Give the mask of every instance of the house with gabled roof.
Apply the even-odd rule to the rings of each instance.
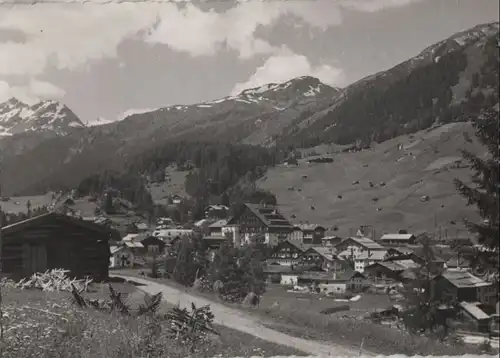
[[[485,281],[469,272],[463,271],[448,270],[434,278],[437,287],[436,291],[438,295],[448,295],[459,301],[472,302],[478,302],[492,306],[494,306],[498,300],[498,284]]]
[[[267,260],[269,264],[278,264],[284,266],[296,266],[305,262],[304,259],[304,254],[312,245],[306,245],[289,239],[280,243],[273,248],[270,258]]]
[[[293,226],[293,230],[291,234],[291,238],[292,240],[301,242],[305,244],[321,245],[321,239],[325,236],[326,228],[320,225],[314,224],[305,223],[301,223]]]
[[[381,245],[394,246],[414,245],[416,243],[417,239],[415,235],[411,234],[385,234],[376,241]]]
[[[54,212],[50,212],[6,226],[1,229],[2,235],[1,249],[2,273],[16,277],[25,277],[37,272],[45,272],[46,270],[60,268],[69,270],[69,276],[76,277],[90,276],[96,280],[106,279],[109,273],[108,269],[110,256],[109,240],[118,241],[120,233],[106,226],[82,220],[81,218],[69,216]]]
[[[356,272],[364,273],[366,267],[375,263],[383,261],[386,255],[386,251],[378,250],[369,250],[362,252],[354,258],[354,268]]]
[[[352,264],[348,261],[337,256],[336,250],[332,247],[316,246],[312,246],[305,252],[303,256],[305,262],[310,263],[315,263],[317,267],[324,271],[337,272],[341,272],[352,271]]]
[[[318,288],[319,291],[328,294],[342,294],[348,291],[357,291],[361,290],[365,283],[365,277],[360,273],[352,270],[340,273],[336,272],[305,272],[298,275],[298,285],[311,285]]]
[[[347,238],[335,246],[338,253],[339,257],[354,259],[355,258],[362,253],[366,251],[382,251],[386,252],[387,249],[374,241],[368,238],[356,237]]]
[[[244,203],[238,207],[233,217],[227,221],[227,226],[237,226],[240,234],[242,243],[250,243],[253,238],[258,235],[262,235],[264,243],[273,247],[290,238],[293,229],[293,225],[285,217],[279,210],[278,206],[252,204],[250,203]]]

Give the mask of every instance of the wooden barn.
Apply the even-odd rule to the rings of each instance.
[[[90,276],[96,280],[107,279],[110,256],[109,240],[119,239],[119,232],[104,226],[72,217],[57,213],[51,212],[7,226],[2,229],[2,273],[15,278],[28,276],[36,272],[43,272],[49,269],[61,268],[71,271],[67,274],[74,277]]]

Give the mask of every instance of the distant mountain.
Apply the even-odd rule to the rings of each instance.
[[[280,139],[280,143],[309,147],[324,143],[350,144],[355,143],[366,145],[374,141],[381,142],[400,135],[410,133],[436,125],[467,120],[467,116],[474,116],[482,108],[498,106],[499,87],[499,70],[498,44],[499,22],[476,26],[466,31],[458,33],[425,49],[418,55],[390,69],[365,78],[347,87],[341,96],[336,97],[326,109],[314,113],[284,130]]]
[[[84,128],[85,126],[69,108],[62,104],[56,101],[43,101],[31,106],[20,101],[12,97],[9,101],[0,104],[0,163],[10,158],[23,153],[32,149],[44,141],[60,136],[64,136]]]
[[[57,135],[65,135],[70,133],[73,128],[82,128],[85,126],[72,111],[63,104],[56,101],[43,101],[31,106],[28,105],[14,98],[12,98],[6,102],[0,104],[0,138],[28,132],[52,132]]]
[[[39,192],[48,188],[73,187],[85,176],[106,169],[121,169],[145,153],[152,152],[168,143],[179,142],[187,146],[190,142],[211,141],[246,144],[283,148],[311,147],[326,143],[367,145],[443,124],[465,121],[484,108],[498,106],[498,41],[499,23],[478,26],[450,37],[425,49],[418,55],[390,69],[365,78],[344,89],[332,88],[311,77],[301,77],[279,84],[270,84],[246,90],[237,95],[192,105],[176,105],[131,115],[120,121],[86,128],[44,141],[34,147],[27,147],[18,155],[4,159],[1,179],[6,192]],[[40,115],[35,123],[44,128],[54,122],[43,122]],[[71,128],[68,123],[82,123],[71,119],[60,131]],[[12,132],[16,122],[11,118],[8,131]]]
[[[176,105],[142,113],[134,113],[119,121],[90,126],[77,132],[47,140],[34,148],[4,160],[2,180],[4,184],[4,190],[11,192],[36,192],[48,187],[74,186],[85,176],[105,168],[118,169],[134,160],[135,156],[155,148],[169,141],[214,141],[271,146],[284,128],[290,126],[306,112],[319,110],[326,107],[342,91],[321,83],[318,79],[310,77],[301,77],[279,84],[271,84],[243,91],[238,95],[193,105]]]

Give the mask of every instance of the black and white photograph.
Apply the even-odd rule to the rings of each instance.
[[[445,356],[450,357],[497,357],[500,351],[499,207],[500,121],[499,79],[500,51],[500,3],[495,0],[0,0],[0,358],[296,358]]]

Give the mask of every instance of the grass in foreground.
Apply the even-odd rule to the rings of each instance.
[[[89,309],[80,309],[70,303],[70,293],[44,292],[36,290],[22,290],[10,288],[2,288],[3,304],[4,341],[2,343],[2,357],[11,358],[39,358],[58,357],[91,358],[97,357],[110,358],[155,357],[221,357],[242,356],[305,355],[292,349],[276,345],[224,327],[216,327],[221,336],[211,335],[206,342],[200,343],[193,354],[186,345],[180,344],[167,336],[166,323],[147,317],[127,317]],[[134,290],[131,285],[121,284],[112,284],[117,290],[128,293],[131,301],[138,301],[142,294]],[[96,298],[106,293],[105,289],[98,286],[96,292],[87,295]],[[162,306],[161,311],[167,310],[169,306]]]
[[[452,338],[443,342],[424,336],[411,335],[403,330],[378,324],[356,317],[343,318],[335,315],[326,315],[306,309],[299,308],[299,301],[294,305],[290,304],[264,305],[253,308],[249,308],[221,301],[211,293],[206,292],[200,293],[188,287],[189,292],[238,309],[244,310],[262,318],[262,323],[272,329],[297,337],[313,340],[331,342],[338,345],[358,348],[362,347],[366,351],[386,355],[398,354],[415,355],[448,355],[481,354],[490,353],[485,351],[479,346],[467,344]],[[172,280],[164,279],[147,279],[163,283],[183,290],[187,289]],[[133,276],[134,272],[126,272],[127,275]],[[266,293],[261,302],[265,302]]]

